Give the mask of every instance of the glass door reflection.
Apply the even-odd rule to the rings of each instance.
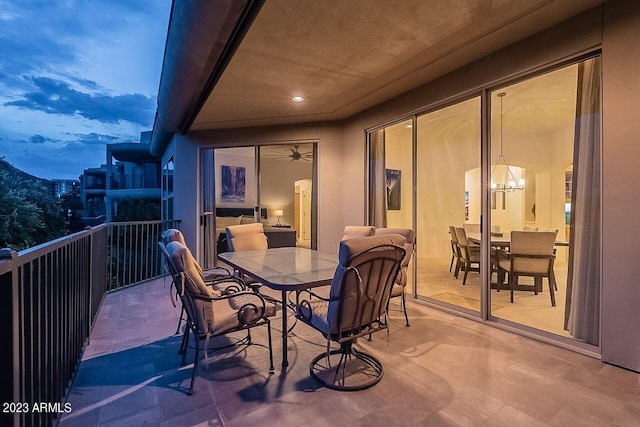
[[[470,240],[472,235],[479,236],[481,208],[481,184],[480,161],[481,131],[481,102],[479,96],[418,117],[417,122],[417,201],[417,295],[423,297],[475,312],[481,312],[481,281],[479,272],[480,246]]]

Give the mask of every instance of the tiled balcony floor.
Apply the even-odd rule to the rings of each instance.
[[[550,425],[555,426],[640,426],[639,376],[588,357],[521,337],[466,319],[414,304],[410,308],[411,327],[405,328],[401,312],[392,312],[391,331],[388,343],[384,331],[375,335],[372,342],[358,343],[381,359],[386,371],[381,382],[368,390],[348,393],[319,388],[309,375],[308,364],[312,357],[324,351],[324,340],[319,334],[300,322],[293,330],[289,346],[290,365],[285,374],[281,370],[280,312],[273,322],[276,374],[268,376],[268,353],[265,348],[253,346],[210,356],[208,371],[201,367],[196,378],[196,393],[189,397],[185,393],[192,369],[180,367],[180,336],[174,336],[180,310],[171,306],[167,282],[159,280],[110,294],[106,297],[69,396],[72,411],[61,419],[60,426],[154,425],[181,426],[195,425],[260,426],[278,425],[333,426],[459,425],[520,426]],[[257,328],[253,334],[255,342],[266,343],[266,328]]]

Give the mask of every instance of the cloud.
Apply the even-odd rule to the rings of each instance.
[[[153,11],[154,5],[150,2],[133,2],[128,0],[102,1],[98,0],[66,1],[29,1],[21,2],[0,0],[0,23],[3,29],[0,33],[0,71],[6,71],[5,76],[18,76],[31,74],[35,72],[54,71],[76,61],[83,55],[86,44],[98,39],[109,39],[115,31],[131,31],[131,24],[138,24]]]
[[[62,1],[30,0],[26,1],[0,0],[0,144],[0,153],[21,169],[41,177],[77,177],[84,168],[97,166],[105,162],[105,144],[137,140],[141,131],[149,130],[153,123],[155,104],[171,0],[158,0],[135,2],[128,0],[80,0]]]
[[[77,141],[82,144],[86,144],[90,145],[101,144],[103,145],[108,143],[112,143],[119,142],[119,137],[109,135],[93,133],[87,134],[80,134],[76,135],[77,137]]]
[[[2,144],[0,155],[16,167],[38,177],[49,179],[55,178],[74,179],[78,177],[85,168],[97,167],[105,163],[106,144],[124,142],[137,142],[137,137],[130,134],[113,134],[93,132],[83,133],[66,132],[62,134],[60,139],[52,138],[38,134],[20,138],[4,138],[11,143]],[[38,143],[43,140],[47,143]]]
[[[28,142],[38,144],[45,143],[47,140],[48,139],[41,135],[34,135],[29,138]]]
[[[43,111],[50,114],[59,114],[73,116],[77,114],[91,120],[97,120],[104,123],[117,123],[124,120],[146,126],[151,126],[155,110],[155,104],[152,98],[139,94],[128,94],[113,96],[102,94],[93,94],[81,92],[72,88],[67,82],[46,77],[32,77],[31,79],[37,90],[24,94],[22,99],[5,103],[4,106],[15,106],[26,109]]]

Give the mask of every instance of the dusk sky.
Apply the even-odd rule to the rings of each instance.
[[[152,129],[171,4],[171,0],[96,0],[12,1],[0,0],[0,156],[16,167],[40,178],[77,179],[84,169],[99,166],[106,162],[105,143],[139,142],[140,132]]]

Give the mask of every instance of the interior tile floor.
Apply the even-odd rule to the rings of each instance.
[[[413,303],[409,304],[411,327],[405,327],[402,312],[392,310],[389,337],[384,331],[374,335],[372,341],[360,340],[358,345],[380,358],[385,368],[383,380],[371,389],[358,392],[338,392],[319,387],[309,375],[308,364],[312,357],[324,351],[325,341],[319,333],[299,322],[292,331],[289,348],[290,366],[285,372],[281,369],[280,311],[273,322],[276,374],[268,375],[268,351],[262,347],[239,348],[210,355],[208,368],[198,370],[194,396],[185,395],[192,366],[180,367],[180,335],[175,335],[180,309],[172,306],[169,295],[169,281],[157,280],[106,295],[82,361],[68,396],[73,411],[62,415],[59,426],[130,426],[149,425],[172,426],[263,426],[267,425],[344,426],[390,426],[403,425],[454,426],[638,426],[640,422],[639,375],[573,352],[518,336],[487,325]],[[266,343],[266,328],[257,328],[253,334],[255,343]]]
[[[558,289],[555,291],[556,307],[552,307],[551,303],[547,279],[543,279],[542,291],[536,295],[532,292],[526,291],[514,291],[514,303],[510,303],[510,291],[491,289],[491,314],[496,317],[562,336],[571,337],[570,333],[564,329],[567,269],[566,261],[559,259],[554,266],[554,270]],[[478,272],[469,272],[465,286],[461,285],[464,272],[460,272],[457,280],[449,270],[451,258],[447,258],[420,258],[418,265],[418,295],[456,306],[462,307],[478,312],[480,311],[480,276]],[[520,277],[519,284],[532,284],[534,279],[527,277]],[[492,274],[492,281],[496,281],[496,275]]]

